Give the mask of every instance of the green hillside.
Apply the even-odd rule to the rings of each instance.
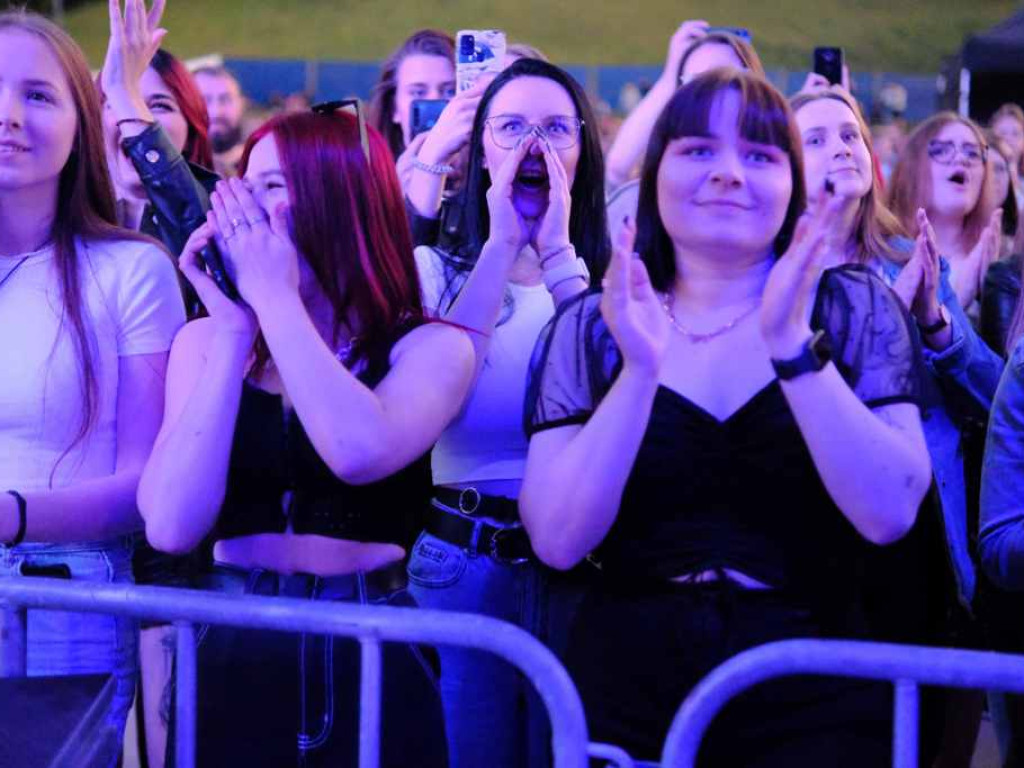
[[[495,27],[505,29],[511,39],[532,42],[561,62],[589,64],[647,64],[661,62],[668,37],[682,19],[702,17],[717,25],[746,26],[752,31],[756,46],[769,67],[803,68],[814,45],[842,44],[846,49],[849,63],[857,69],[928,73],[936,71],[942,56],[957,49],[965,35],[986,28],[1010,14],[1016,5],[1009,0],[780,0],[753,2],[749,0],[644,0],[636,1],[527,0],[496,2],[489,0],[224,0],[170,0],[165,23],[171,31],[167,47],[183,57],[216,51],[235,56],[378,61],[410,31],[425,26],[447,29]],[[99,64],[107,35],[106,3],[101,0],[69,12],[66,25],[85,48],[95,66]]]

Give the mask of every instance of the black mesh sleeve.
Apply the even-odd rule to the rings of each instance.
[[[843,377],[861,400],[871,408],[897,402],[908,402],[924,407],[924,382],[923,359],[917,335],[912,328],[909,314],[893,291],[871,271],[861,266],[849,265],[825,271],[821,279],[812,321],[813,327],[825,330],[831,343],[833,360]]]
[[[588,292],[564,304],[540,334],[532,356],[527,387],[524,416],[524,430],[528,436],[543,430],[587,421],[610,386],[621,365],[621,359],[600,314],[600,293]]]

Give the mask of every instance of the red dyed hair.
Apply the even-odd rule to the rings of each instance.
[[[399,330],[423,319],[420,289],[402,191],[388,146],[378,132],[368,125],[369,163],[362,147],[357,118],[349,112],[338,111],[328,114],[305,112],[277,115],[255,131],[246,142],[239,168],[244,176],[254,144],[271,134],[274,138],[290,196],[292,237],[334,309],[334,335],[352,318],[356,319],[350,333],[358,337],[349,361],[364,357],[372,366],[384,362]],[[257,349],[257,372],[266,362],[264,349]]]
[[[213,154],[208,134],[209,126],[209,117],[205,102],[191,74],[183,63],[167,51],[159,49],[150,64],[167,86],[175,100],[188,126],[188,132],[185,146],[182,153],[187,161],[208,168],[213,168]]]

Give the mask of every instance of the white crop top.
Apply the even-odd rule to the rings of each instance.
[[[505,309],[490,339],[487,357],[475,386],[461,413],[442,434],[432,452],[433,482],[438,485],[498,480],[521,480],[524,474],[528,443],[523,430],[523,410],[530,358],[541,330],[554,314],[554,302],[545,285],[526,286],[509,283],[508,290],[513,302],[511,316]],[[434,249],[422,245],[414,251],[422,288],[424,308],[428,315],[443,315],[449,308],[451,295],[444,295],[446,283],[442,259]]]
[[[118,357],[166,352],[186,319],[176,271],[168,255],[155,246],[134,241],[78,242],[78,253],[85,325],[90,330],[97,399],[94,425],[86,437],[67,452],[79,430],[83,404],[78,363],[70,327],[62,327],[63,303],[53,247],[34,253],[11,274],[20,257],[0,258],[0,280],[10,274],[0,293],[0,487],[32,492],[52,487],[58,488],[114,473],[116,458],[116,415],[118,384]]]

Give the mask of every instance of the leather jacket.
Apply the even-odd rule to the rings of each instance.
[[[1016,254],[1007,260],[995,262],[989,267],[982,287],[980,330],[982,338],[990,348],[1007,358],[1006,340],[1021,290],[1021,277],[1024,255]]]
[[[122,147],[136,169],[149,200],[142,215],[140,231],[160,241],[175,258],[179,255],[192,232],[205,222],[210,205],[209,194],[220,177],[201,166],[189,163],[171,143],[159,124],[155,123],[136,136],[122,140]],[[190,285],[182,281],[186,309],[190,318],[196,317],[202,309]]]

